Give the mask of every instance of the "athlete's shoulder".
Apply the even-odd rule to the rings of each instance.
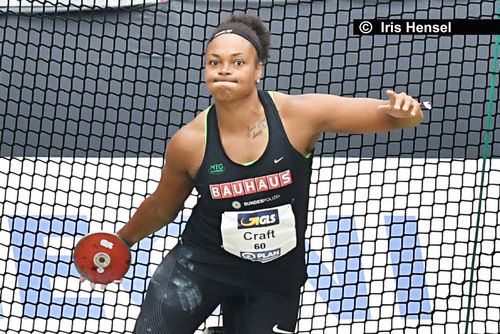
[[[292,95],[281,92],[275,91],[268,91],[269,95],[271,96],[276,107],[282,119],[285,117],[288,118],[297,116],[297,110],[300,114],[301,104],[301,95]]]
[[[167,149],[167,159],[174,159],[186,169],[193,178],[202,161],[205,149],[205,115],[208,110],[205,110],[176,132],[169,142]]]
[[[303,95],[295,95],[287,94],[282,92],[274,91],[268,91],[269,94],[273,100],[274,103],[281,116],[294,112],[301,108],[301,101]]]
[[[308,94],[296,95],[292,95],[279,92],[272,92],[274,102],[279,114],[282,123],[289,140],[293,147],[298,151],[306,155],[313,149],[318,138],[318,134],[315,129],[311,111],[314,107],[308,101]]]
[[[194,145],[192,144],[197,144],[200,140],[204,141],[205,125],[205,115],[208,110],[204,110],[192,120],[178,130],[173,137],[172,140],[173,141],[184,143],[189,143],[188,147]]]
[[[282,109],[284,103],[286,103],[288,98],[289,98],[289,95],[281,92],[275,91],[267,91],[267,94],[269,94],[273,101],[275,105],[278,110]]]
[[[291,117],[298,117],[303,121],[305,121],[304,114],[311,116],[318,113],[318,111],[338,109],[342,102],[340,97],[330,94],[307,93],[305,94],[287,94],[279,92],[273,92],[271,93],[274,97],[274,102],[281,115],[285,115]]]

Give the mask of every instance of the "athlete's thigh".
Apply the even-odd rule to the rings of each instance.
[[[224,330],[224,334],[255,334],[294,333],[297,320],[300,294],[299,288],[298,290],[287,293],[277,293],[265,291],[252,291],[239,296],[224,300],[222,303]]]
[[[199,276],[193,272],[191,264],[187,263],[183,257],[184,247],[180,245],[167,255],[155,272],[149,284],[139,317],[136,322],[134,333],[139,334],[192,334],[199,326],[215,309],[222,299],[223,288],[217,283]],[[178,263],[186,264],[186,268]]]

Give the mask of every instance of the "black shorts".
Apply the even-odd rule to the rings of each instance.
[[[186,255],[189,251],[188,246],[179,243],[163,260],[152,277],[134,330],[136,334],[150,333],[155,334],[193,334],[198,328],[215,309],[220,304],[222,308],[224,334],[253,334],[294,333],[297,320],[300,294],[300,289],[295,289],[286,293],[242,288],[220,283],[197,275],[195,268]]]

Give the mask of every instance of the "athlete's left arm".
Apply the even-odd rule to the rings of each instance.
[[[310,126],[312,131],[317,134],[323,132],[354,133],[369,133],[386,131],[417,126],[424,117],[419,102],[405,93],[399,93],[389,90],[387,93],[389,100],[383,100],[368,98],[353,98],[322,94],[287,95],[283,98],[286,110],[300,117],[304,125]]]

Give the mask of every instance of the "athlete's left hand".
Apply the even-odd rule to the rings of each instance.
[[[421,111],[420,103],[409,95],[403,92],[401,93],[396,93],[391,90],[387,90],[386,94],[390,97],[388,103],[378,106],[378,109],[384,111],[391,116],[397,118],[412,118],[418,115]]]

